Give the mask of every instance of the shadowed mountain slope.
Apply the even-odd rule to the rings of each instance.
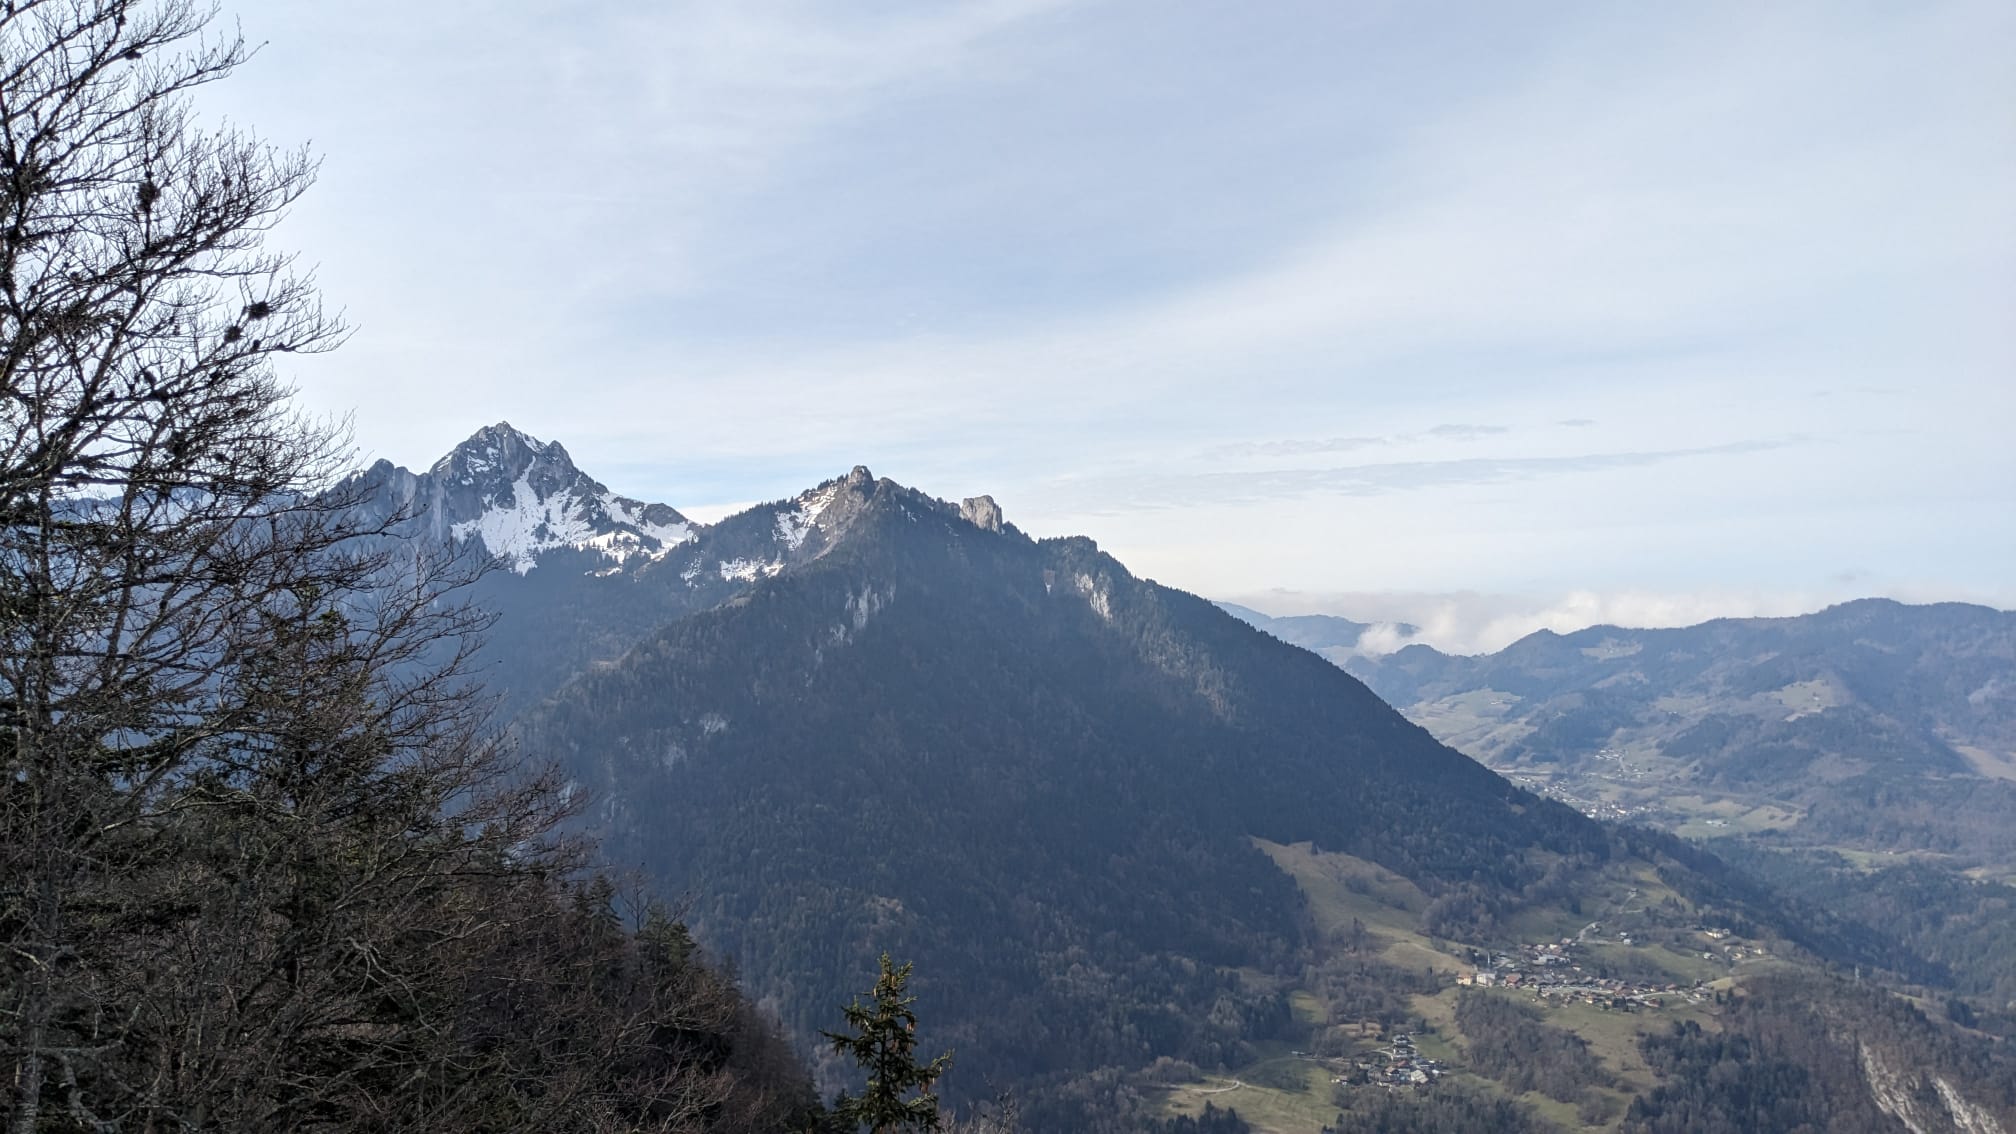
[[[1516,894],[1553,860],[1607,855],[1607,834],[1568,809],[1526,793],[1436,742],[1330,663],[1258,632],[1200,599],[1135,578],[1086,539],[1038,541],[970,523],[949,506],[884,480],[867,489],[858,520],[824,557],[756,584],[744,595],[668,626],[617,663],[582,676],[522,724],[529,749],[558,756],[592,795],[591,818],[611,857],[693,895],[695,924],[805,1028],[881,948],[918,959],[921,990],[957,991],[945,1018],[949,1039],[999,1074],[1045,1074],[1172,1055],[1218,1062],[1285,1010],[1241,981],[1237,970],[1279,967],[1302,939],[1296,888],[1248,838],[1313,843],[1382,864],[1434,890],[1477,884]]]

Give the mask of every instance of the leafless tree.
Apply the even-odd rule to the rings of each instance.
[[[583,933],[606,918],[607,895],[566,898],[574,851],[551,837],[563,799],[555,778],[519,769],[489,737],[463,668],[480,617],[449,599],[467,565],[395,539],[399,519],[360,520],[345,429],[294,414],[275,359],[333,348],[345,332],[267,235],[314,178],[315,162],[237,131],[200,129],[190,96],[246,60],[243,40],[213,31],[214,10],[191,0],[0,0],[0,996],[7,1131],[716,1129],[737,1095],[720,1059],[687,1049],[727,1027],[740,1000],[682,957],[674,931]]]
[[[84,1085],[132,1021],[111,1014],[101,930],[125,911],[107,892],[131,880],[164,816],[206,801],[187,781],[205,746],[250,723],[245,706],[230,704],[225,673],[274,599],[298,589],[343,591],[363,565],[333,552],[346,536],[340,516],[316,497],[341,457],[338,435],[287,416],[270,360],[277,352],[324,350],[341,335],[282,257],[264,250],[264,234],[312,179],[312,163],[240,135],[199,132],[192,123],[187,95],[243,61],[242,42],[204,36],[209,13],[192,5],[46,0],[8,5],[0,16],[0,513],[0,709],[6,729],[0,920],[7,960],[6,1045],[13,1060],[10,1130],[29,1134],[53,1103],[81,1127],[106,1121],[90,1109]]]

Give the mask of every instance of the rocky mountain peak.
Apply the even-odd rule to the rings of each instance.
[[[523,475],[534,481],[535,486],[547,491],[585,477],[559,442],[545,442],[512,427],[507,421],[480,429],[436,462],[429,472],[461,486],[509,485]]]
[[[653,559],[693,537],[697,527],[670,506],[617,495],[578,468],[562,444],[540,440],[503,422],[483,427],[419,475],[381,461],[361,476],[374,487],[383,507],[407,510],[420,534],[455,543],[477,542],[519,575],[531,571],[546,552],[567,549],[595,552],[619,569],[633,558]]]

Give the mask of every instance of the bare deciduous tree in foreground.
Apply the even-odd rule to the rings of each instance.
[[[247,58],[242,40],[212,30],[212,10],[188,0],[15,0],[0,11],[0,824],[0,1060],[9,1132],[232,1129],[583,1130],[764,1128],[782,1104],[731,1081],[720,1037],[751,1026],[733,989],[699,966],[682,931],[661,921],[636,934],[609,918],[610,892],[567,886],[573,857],[556,839],[557,783],[513,768],[486,734],[462,669],[478,617],[446,597],[468,572],[362,522],[341,476],[350,456],[344,430],[295,416],[274,360],[333,348],[343,330],[265,237],[314,177],[314,162],[237,132],[199,130],[188,97]]]

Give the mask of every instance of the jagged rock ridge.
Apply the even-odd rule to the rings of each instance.
[[[483,428],[421,474],[381,460],[362,474],[377,506],[407,510],[418,533],[442,542],[477,543],[520,576],[531,572],[545,552],[561,549],[594,551],[615,569],[659,558],[671,549],[693,540],[701,529],[670,506],[617,495],[576,467],[560,442],[544,442],[503,423]]]

